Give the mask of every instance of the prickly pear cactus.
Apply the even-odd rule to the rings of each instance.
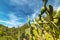
[[[49,4],[49,7],[47,6],[46,5],[48,1],[49,0],[43,0],[44,4],[44,5],[41,10],[41,14],[39,14],[39,16],[35,18],[33,22],[30,24],[30,18],[28,18],[28,22],[29,26],[28,24],[29,28],[27,30],[30,32],[25,31],[25,35],[26,33],[29,34],[29,38],[30,36],[29,40],[60,40],[60,28],[59,30],[60,26],[60,25],[57,24],[60,24],[60,8],[58,8],[56,14],[53,16],[54,11],[53,6]],[[47,16],[45,17],[41,15],[45,13],[49,15],[45,15]]]

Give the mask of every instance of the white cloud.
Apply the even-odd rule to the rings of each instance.
[[[12,20],[16,21],[21,19],[23,18],[19,18],[12,12],[11,11],[8,15],[8,16],[11,20],[12,22]]]
[[[34,12],[31,17],[31,20],[35,19],[38,15],[39,14],[39,10],[34,10]]]
[[[17,26],[18,25],[22,25],[23,23],[17,21],[20,20],[23,18],[19,18],[15,15],[13,14],[15,13],[10,13],[9,16],[11,24]]]
[[[4,25],[10,27],[22,26],[24,24],[19,22],[14,22],[8,21],[0,20],[0,22],[5,23]]]
[[[55,4],[54,9],[55,10],[57,10],[60,6],[60,5],[56,6]]]
[[[15,26],[22,26],[23,24],[24,23],[20,22],[17,21],[22,19],[23,18],[19,18],[15,15],[13,14],[15,13],[10,13],[8,14],[9,20],[8,21],[0,20],[0,22],[5,23],[10,25],[7,26],[11,25],[12,27]]]
[[[33,13],[32,15],[32,19],[34,19],[36,17],[36,13]]]
[[[10,0],[10,4],[13,5],[23,5],[29,2],[27,1],[29,0]]]
[[[10,0],[10,3],[8,4],[13,5],[21,6],[24,5],[22,6],[27,5],[30,7],[34,7],[33,8],[35,7],[40,7],[41,5],[42,1],[40,0]],[[39,6],[39,5],[40,5],[40,6]]]
[[[53,4],[57,5],[58,4],[60,0],[55,0],[55,3]]]
[[[53,6],[55,11],[56,9],[57,11],[58,7],[60,7],[59,2],[60,4],[60,0],[56,0],[53,2],[55,2]]]

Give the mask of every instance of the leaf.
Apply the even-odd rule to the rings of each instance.
[[[46,40],[54,40],[51,34],[48,34],[46,31],[45,34]]]

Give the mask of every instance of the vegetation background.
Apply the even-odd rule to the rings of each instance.
[[[30,19],[29,17],[28,20],[28,24],[24,24],[23,26],[19,26],[16,28],[14,27],[10,28],[1,24],[0,25],[0,40],[60,40],[60,8],[59,8],[56,10],[54,10],[52,5],[50,3],[48,6],[46,5],[48,1],[49,0],[43,0],[44,5],[41,10],[41,11],[38,16],[38,17],[35,18],[32,22],[31,24]],[[46,14],[47,15],[43,16],[44,12]]]

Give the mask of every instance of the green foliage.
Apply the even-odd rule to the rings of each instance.
[[[35,18],[33,22],[30,24],[30,18],[28,18],[28,24],[24,24],[23,26],[16,28],[15,27],[9,28],[5,26],[0,24],[0,40],[58,40],[59,39],[60,40],[60,8],[58,8],[57,12],[55,12],[52,5],[48,5],[50,6],[48,8],[46,5],[48,1],[49,0],[43,0],[44,4],[44,6],[41,10],[41,15],[39,13],[39,16]],[[49,15],[46,15],[46,17],[42,16],[43,13],[44,15],[44,12]],[[53,14],[53,13],[55,13],[54,17]],[[40,19],[41,19],[41,20],[40,21]],[[53,20],[52,21],[52,19],[53,19]],[[58,24],[59,24],[59,25],[58,26]]]
[[[46,31],[45,34],[46,40],[54,40],[51,34],[48,34]]]

